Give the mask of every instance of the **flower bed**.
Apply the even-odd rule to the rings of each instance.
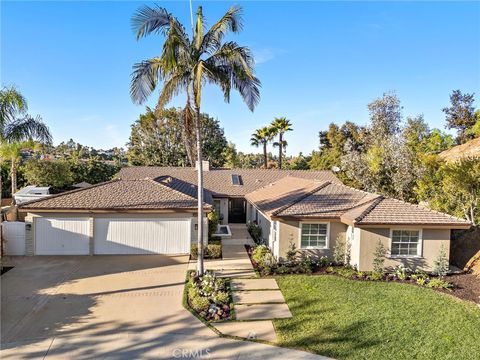
[[[204,259],[218,259],[222,258],[222,247],[221,243],[217,244],[218,243],[209,243],[208,245],[204,247]],[[191,247],[191,251],[190,256],[192,260],[196,260],[198,255],[198,248],[197,244],[192,244]]]
[[[229,281],[224,278],[218,278],[211,272],[207,272],[202,276],[197,276],[193,270],[188,275],[188,281],[186,285],[187,289],[187,303],[202,319],[209,321],[213,321],[230,320],[232,316],[232,300],[230,290]]]

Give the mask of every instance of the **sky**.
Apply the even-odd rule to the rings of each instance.
[[[239,150],[246,152],[259,152],[249,144],[250,136],[255,129],[268,124],[276,117],[284,116],[291,120],[294,130],[287,135],[287,154],[309,153],[318,147],[318,132],[326,129],[331,122],[340,124],[348,120],[364,125],[368,122],[367,104],[385,92],[395,91],[402,103],[404,117],[423,114],[430,126],[445,129],[445,119],[441,109],[448,105],[450,92],[455,89],[477,94],[476,106],[480,108],[480,2],[399,2],[247,1],[243,2],[193,1],[194,11],[201,4],[209,25],[218,20],[231,5],[242,5],[244,16],[244,31],[228,38],[251,48],[256,60],[256,75],[262,81],[261,100],[254,112],[250,112],[237,94],[233,94],[228,105],[218,89],[206,86],[202,98],[202,110],[219,120],[228,140],[234,142]],[[127,144],[131,126],[146,105],[155,106],[158,90],[145,105],[134,105],[128,94],[133,64],[160,54],[163,41],[162,36],[152,36],[137,42],[130,26],[130,18],[141,5],[154,3],[118,1],[49,2],[1,1],[1,86],[14,85],[28,98],[30,114],[39,114],[50,127],[56,144],[71,138],[84,145],[104,149]],[[190,28],[189,3],[181,0],[173,2],[159,2]],[[171,106],[181,106],[186,101],[182,95],[172,101]]]

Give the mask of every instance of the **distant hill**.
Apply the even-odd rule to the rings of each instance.
[[[444,151],[439,154],[439,157],[443,159],[448,162],[456,161],[464,157],[480,157],[480,138],[476,138],[465,143],[461,145],[456,146],[448,150]]]

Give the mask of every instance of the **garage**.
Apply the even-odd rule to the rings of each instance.
[[[40,255],[89,255],[89,218],[77,218],[45,217],[40,217],[35,220],[35,254]]]
[[[185,254],[190,252],[191,234],[191,218],[95,218],[94,223],[94,254]]]

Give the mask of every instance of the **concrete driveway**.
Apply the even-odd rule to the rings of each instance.
[[[172,358],[247,359],[284,356],[299,359],[322,358],[307,353],[278,348],[263,344],[220,338],[181,306],[185,275],[188,264],[187,256],[146,255],[148,256],[41,257],[12,258],[15,267],[1,277],[1,359],[59,358],[92,359]]]

